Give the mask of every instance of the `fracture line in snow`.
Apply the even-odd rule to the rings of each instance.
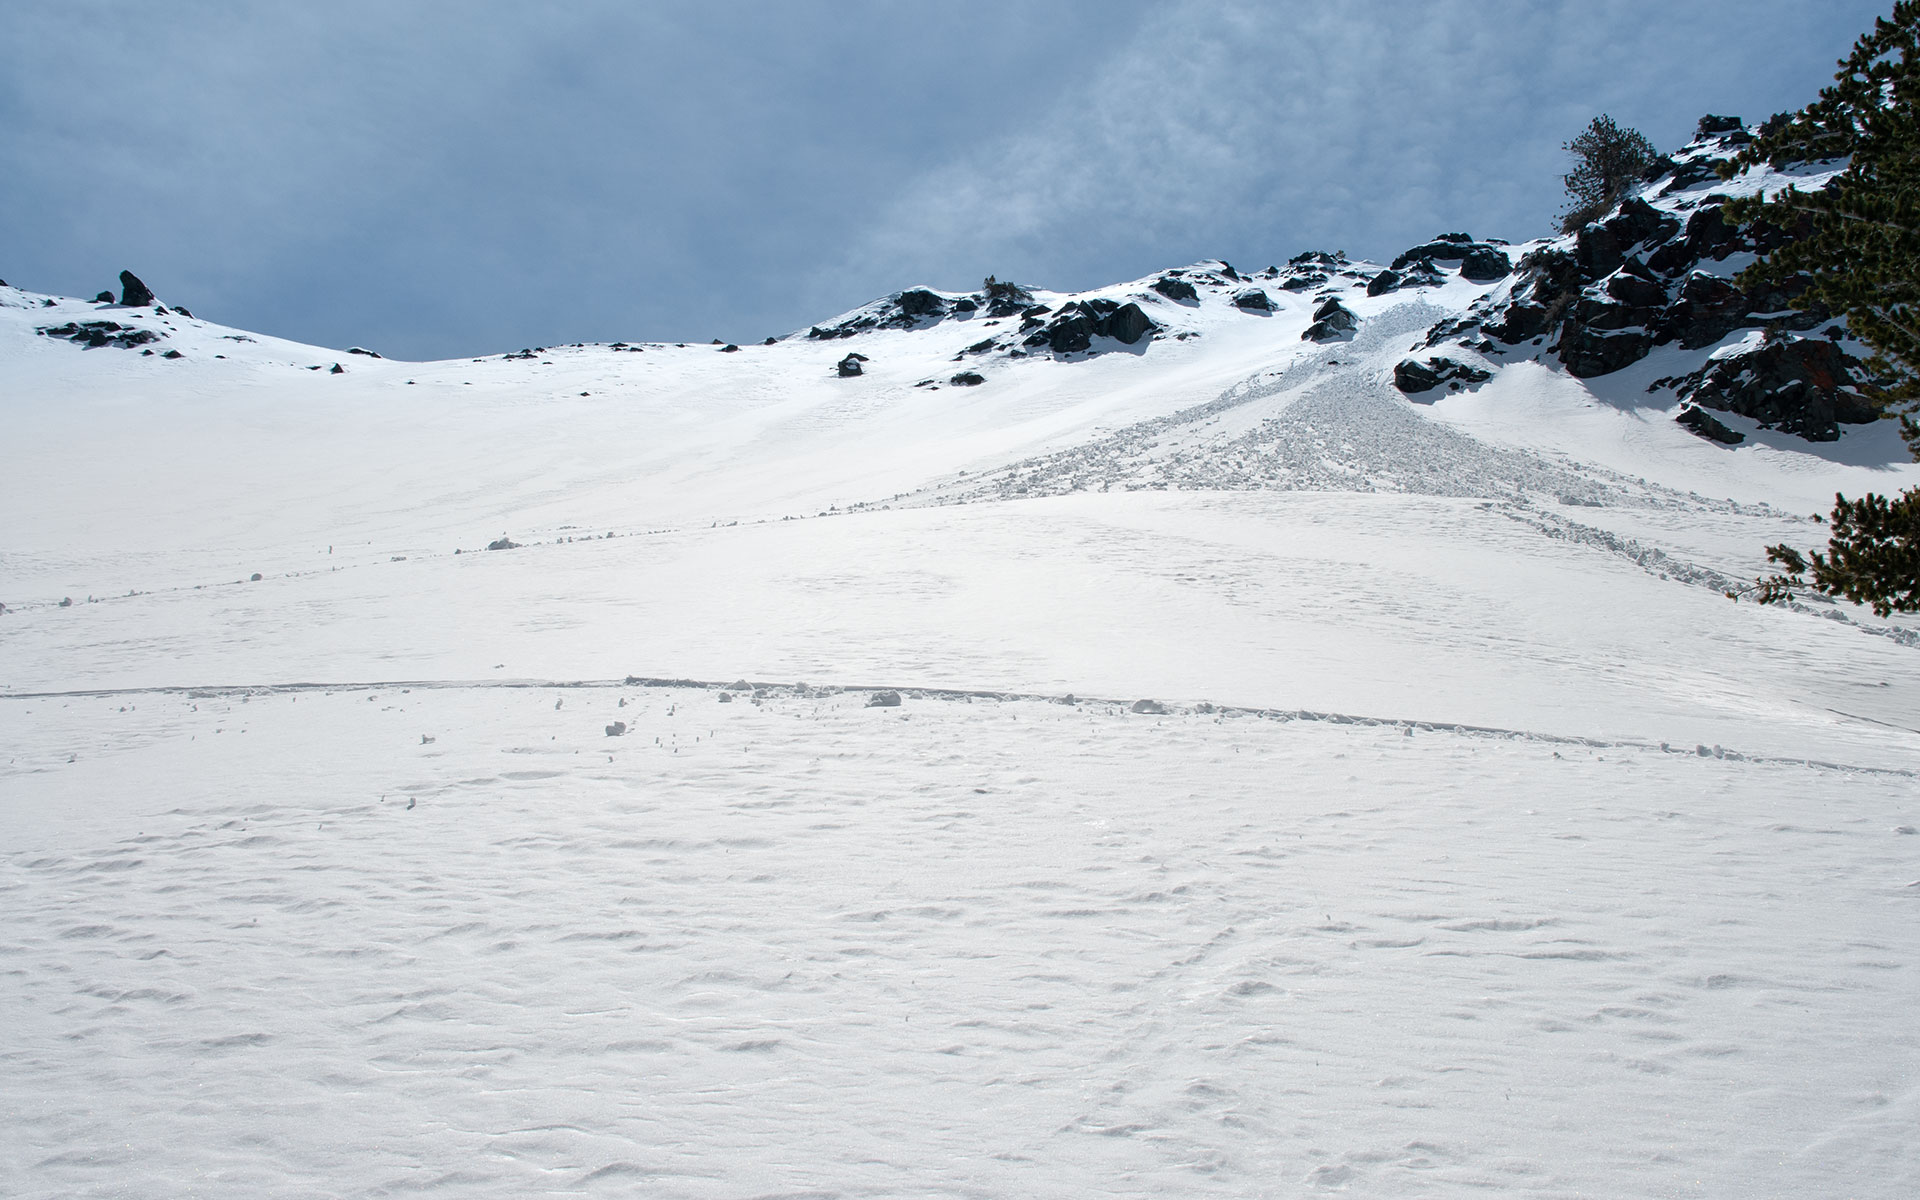
[[[107,698],[143,695],[180,695],[196,699],[293,693],[409,689],[430,690],[494,690],[676,688],[742,693],[755,698],[817,698],[854,693],[894,692],[911,699],[1017,701],[1096,706],[1125,711],[1140,701],[1076,695],[898,685],[811,685],[739,680],[732,682],[628,675],[619,679],[555,680],[548,679],[406,680],[200,685],[158,685],[141,687],[0,693],[0,700],[33,700]],[[1403,730],[1408,737],[1417,732],[1496,738],[1600,749],[1627,749],[1899,778],[1920,778],[1920,770],[1856,765],[1801,757],[1751,754],[1716,746],[1685,747],[1637,739],[1608,739],[1462,723],[1312,710],[1219,705],[1204,701],[1189,705],[1164,705],[1156,715],[1246,716],[1282,722],[1297,721]],[[1920,732],[1868,718],[1855,718],[1907,732]],[[1854,716],[1830,708],[1837,716]]]

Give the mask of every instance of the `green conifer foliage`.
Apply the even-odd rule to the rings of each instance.
[[[1605,113],[1593,120],[1585,131],[1562,147],[1576,157],[1575,169],[1562,178],[1572,205],[1561,218],[1562,233],[1570,233],[1606,211],[1620,200],[1658,156],[1653,144],[1639,132],[1619,125]]]
[[[1844,315],[1850,332],[1874,351],[1867,365],[1877,380],[1868,394],[1889,414],[1899,414],[1906,442],[1920,458],[1920,425],[1911,416],[1920,406],[1920,0],[1899,0],[1840,64],[1835,83],[1803,110],[1767,121],[1759,138],[1725,169],[1728,174],[1765,162],[1778,166],[1845,160],[1845,170],[1816,192],[1790,188],[1769,198],[1755,197],[1728,205],[1728,216],[1741,221],[1759,220],[1792,233],[1794,238],[1742,274],[1741,282],[1781,282],[1803,275],[1809,284],[1792,302],[1802,310],[1817,303]],[[1909,489],[1893,499],[1871,494],[1853,502],[1837,494],[1827,552],[1805,555],[1783,544],[1767,548],[1768,558],[1785,570],[1731,596],[1751,592],[1763,603],[1785,601],[1800,587],[1868,605],[1878,614],[1920,611],[1920,490]]]

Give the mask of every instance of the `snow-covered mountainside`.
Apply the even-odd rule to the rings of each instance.
[[[1911,1195],[1919,1185],[1920,1043],[1908,1018],[1920,939],[1920,623],[1831,604],[1735,605],[1722,592],[1763,571],[1766,543],[1819,544],[1831,496],[1920,484],[1895,430],[1859,402],[1859,350],[1838,323],[1728,282],[1767,242],[1720,219],[1718,195],[1822,180],[1828,163],[1722,181],[1711,170],[1748,132],[1713,118],[1633,196],[1569,237],[1519,245],[1448,232],[1386,264],[1313,251],[1256,271],[1214,260],[1075,295],[990,280],[966,294],[916,286],[764,344],[572,344],[428,364],[300,345],[205,321],[136,287],[91,303],[0,286],[0,813],[4,813],[0,1192],[24,1196],[200,1194],[1121,1195]]]

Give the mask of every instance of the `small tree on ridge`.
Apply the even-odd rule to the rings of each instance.
[[[1562,233],[1570,233],[1613,206],[1658,156],[1653,144],[1638,131],[1620,126],[1604,113],[1592,121],[1585,131],[1562,147],[1576,158],[1576,166],[1562,178],[1572,206],[1561,218]]]

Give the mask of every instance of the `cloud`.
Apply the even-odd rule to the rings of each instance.
[[[0,275],[27,286],[89,295],[130,266],[167,296],[222,320],[326,344],[372,344],[397,355],[460,355],[563,340],[760,338],[917,282],[969,287],[988,272],[1057,287],[1087,287],[1214,255],[1259,266],[1312,246],[1381,257],[1445,228],[1518,238],[1544,231],[1559,203],[1560,144],[1602,110],[1672,146],[1706,109],[1758,116],[1808,100],[1879,0],[1724,0],[1547,4],[1517,0],[1232,4],[1211,0],[905,5],[866,0],[819,6],[731,2],[530,6],[497,0],[241,7],[188,0],[135,8],[79,1],[0,10]]]

